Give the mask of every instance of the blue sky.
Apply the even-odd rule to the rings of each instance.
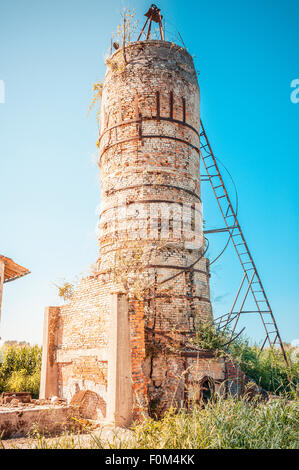
[[[56,0],[2,0],[0,20],[0,80],[5,81],[5,103],[0,105],[0,179],[1,183],[0,252],[32,270],[32,275],[5,285],[0,333],[3,340],[14,339],[40,343],[42,338],[43,311],[45,306],[60,304],[54,284],[64,279],[72,280],[86,272],[98,255],[94,230],[97,221],[96,208],[99,202],[99,174],[93,158],[96,153],[97,127],[94,115],[87,117],[93,83],[104,78],[105,68],[104,60],[109,50],[111,34],[119,22],[119,14],[122,7],[136,8],[139,20],[151,3],[146,1]],[[166,18],[166,39],[176,42],[179,31],[200,72],[201,106],[202,117],[215,153],[230,171],[238,188],[239,206],[239,219],[267,292],[283,338],[288,342],[299,337],[297,309],[298,221],[297,213],[298,199],[299,105],[290,101],[292,79],[299,79],[298,28],[299,0],[234,0],[206,2],[201,1],[161,0],[158,4]],[[216,315],[228,309],[241,278],[241,272],[232,251],[228,250],[223,258],[212,266],[212,295]],[[203,182],[204,216],[208,227],[223,226],[207,184]],[[225,237],[213,235],[210,239],[210,257],[216,256],[225,242]],[[260,323],[246,320],[248,335],[257,341],[262,337]],[[225,176],[232,198],[234,194],[230,180]]]

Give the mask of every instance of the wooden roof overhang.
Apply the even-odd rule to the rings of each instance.
[[[9,282],[24,276],[30,273],[28,269],[21,266],[14,262],[13,260],[2,255],[0,255],[0,261],[4,261],[4,283]]]

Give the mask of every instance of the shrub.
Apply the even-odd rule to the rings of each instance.
[[[61,285],[60,286],[55,284],[58,290],[58,296],[62,298],[63,298],[64,302],[70,300],[74,293],[74,284],[71,283],[66,281]]]
[[[250,346],[248,340],[242,336],[230,343],[231,333],[229,329],[221,330],[214,326],[211,322],[200,320],[198,323],[197,332],[193,342],[202,349],[213,349],[221,356],[228,356],[232,358],[249,377],[262,387],[268,391],[276,394],[285,395],[292,398],[298,395],[299,379],[299,361],[291,358],[292,354],[291,348],[286,348],[286,352],[289,363],[289,367],[286,364],[280,349],[269,348],[265,349],[261,352],[257,345]]]
[[[37,346],[27,346],[21,347],[16,345],[9,347],[3,346],[1,350],[0,377],[0,394],[4,391],[11,392],[20,392],[25,391],[31,393],[33,397],[37,398],[39,393],[41,362],[41,348]]]
[[[282,353],[280,349],[269,348],[265,349],[261,352],[259,346],[249,346],[248,342],[244,340],[240,340],[230,346],[230,351],[233,358],[240,365],[241,369],[257,383],[265,389],[276,394],[285,395],[290,398],[295,398],[298,396],[299,378],[299,361],[292,361],[290,351],[286,350],[286,354],[289,362],[289,366],[286,365]]]

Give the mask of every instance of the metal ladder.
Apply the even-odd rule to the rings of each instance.
[[[233,335],[240,317],[241,313],[258,313],[262,321],[266,334],[261,350],[265,347],[266,343],[271,347],[279,345],[286,363],[288,366],[288,361],[278,328],[266,294],[259,275],[238,220],[227,191],[216,160],[211,147],[203,125],[201,120],[200,145],[200,153],[206,172],[208,178],[210,182],[219,207],[226,227],[223,231],[228,232],[242,267],[244,275],[230,312],[225,314],[218,318],[218,326],[225,329],[229,323],[233,323],[232,334]],[[257,310],[249,311],[244,311],[243,307],[250,291],[252,295]],[[239,309],[234,311],[244,285],[247,280],[247,288]]]

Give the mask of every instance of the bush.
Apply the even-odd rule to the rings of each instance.
[[[255,346],[249,346],[247,341],[241,341],[231,345],[231,353],[233,357],[239,364],[242,370],[256,382],[265,389],[276,394],[285,395],[290,398],[294,398],[298,395],[299,379],[299,361],[292,361],[291,357],[290,350],[286,350],[286,354],[289,362],[289,366],[286,365],[280,349],[267,348],[261,352],[259,347]]]
[[[286,347],[286,352],[289,363],[289,367],[286,364],[280,349],[269,348],[265,349],[261,352],[259,347],[255,345],[250,346],[248,340],[242,336],[230,343],[231,332],[227,329],[225,331],[218,329],[210,322],[201,320],[198,325],[197,334],[193,341],[198,346],[203,349],[213,349],[221,356],[228,356],[232,358],[249,377],[262,387],[268,391],[276,394],[285,395],[290,398],[294,398],[298,395],[299,381],[299,359],[291,359],[292,348]]]
[[[34,398],[37,398],[39,394],[40,376],[41,364],[41,348],[37,346],[27,346],[21,347],[16,345],[8,347],[4,346],[1,348],[0,377],[0,393],[5,391],[10,392],[30,392]]]

